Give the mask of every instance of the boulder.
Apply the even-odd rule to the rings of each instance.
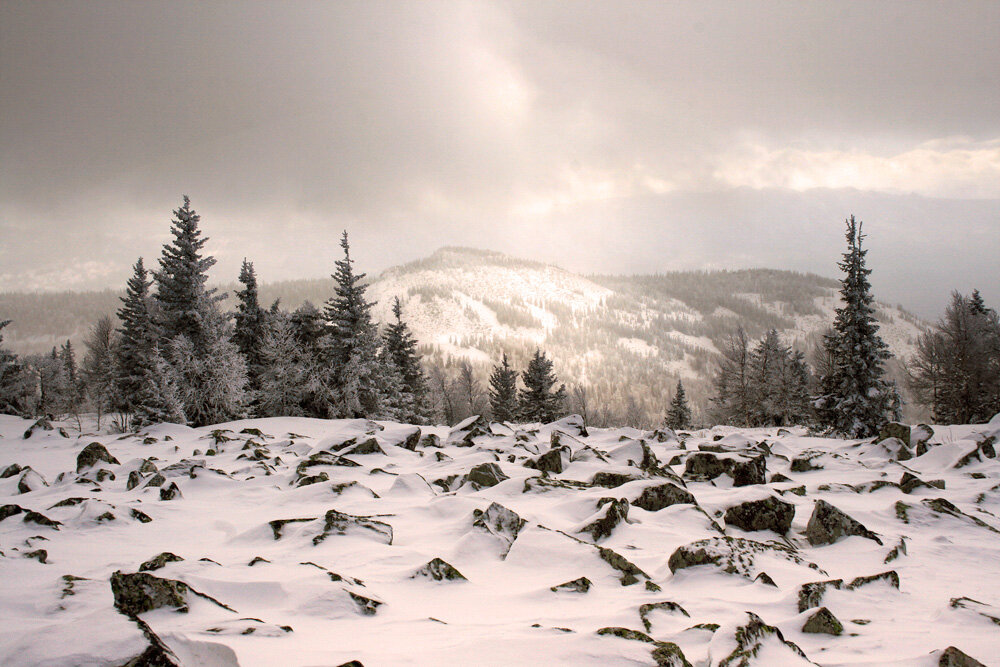
[[[586,593],[590,590],[592,583],[587,577],[580,577],[580,578],[550,587],[550,591],[557,592],[563,591],[577,593]]]
[[[140,572],[154,571],[165,567],[167,563],[174,562],[179,562],[185,559],[170,552],[161,552],[161,553],[149,560],[141,564],[139,568]]]
[[[751,660],[758,654],[765,643],[772,637],[776,639],[779,647],[783,647],[787,651],[804,660],[809,660],[802,650],[792,642],[785,640],[780,630],[763,622],[761,618],[752,612],[745,612],[749,619],[747,623],[736,628],[733,636],[736,642],[736,647],[726,656],[717,663],[712,663],[719,667],[746,667],[751,664]],[[773,664],[778,664],[779,657],[777,653],[781,648],[775,647],[769,649],[768,655]]]
[[[854,519],[825,501],[819,500],[814,504],[814,509],[806,528],[806,536],[811,545],[831,544],[843,537],[855,535],[870,539],[881,545],[882,542],[878,536]]]
[[[736,487],[761,484],[766,484],[766,457],[762,454],[752,458],[736,460],[733,464],[731,472],[734,481],[733,484]]]
[[[802,565],[808,564],[796,552],[793,548],[777,542],[758,542],[753,540],[725,536],[702,539],[677,548],[668,559],[668,566],[673,574],[682,569],[704,565],[714,565],[724,572],[741,576],[754,581],[760,572],[756,562],[760,556],[776,557],[793,564]]]
[[[839,620],[825,607],[821,607],[807,619],[802,628],[802,632],[806,633],[823,634],[838,636],[843,633],[843,626]]]
[[[29,439],[35,432],[40,430],[47,431],[55,430],[49,419],[43,417],[40,418],[25,431],[23,435],[23,439]]]
[[[969,656],[953,646],[949,646],[939,654],[937,663],[938,667],[986,667],[984,664]]]
[[[878,438],[879,441],[889,438],[896,438],[908,444],[910,443],[911,431],[910,426],[897,422],[888,422],[881,427]]]
[[[639,610],[640,619],[647,633],[652,631],[652,624],[648,616],[653,612],[659,610],[664,610],[671,613],[679,613],[686,617],[690,617],[689,613],[680,605],[671,601],[663,601],[654,603],[647,603],[640,605]]]
[[[564,463],[563,459],[564,455],[568,458],[570,453],[567,447],[563,446],[555,446],[545,453],[535,459],[525,463],[525,467],[533,468],[540,471],[555,474],[563,473],[564,468]]]
[[[104,462],[109,464],[118,465],[119,461],[109,453],[106,447],[100,443],[96,442],[92,442],[83,449],[77,456],[77,461],[76,472],[79,473],[86,469],[95,465],[99,462]]]
[[[134,489],[140,485],[142,480],[140,473],[136,470],[132,470],[129,474],[126,484],[126,489],[130,491]]]
[[[467,578],[451,565],[443,560],[436,557],[417,570],[410,578],[429,578],[435,581],[467,581]]]
[[[473,511],[473,526],[484,530],[500,539],[505,543],[505,549],[503,555],[507,553],[526,522],[516,513],[495,502],[489,505],[485,511],[477,510]]]
[[[475,466],[471,469],[466,477],[466,481],[472,483],[476,488],[491,487],[510,478],[502,472],[502,471],[496,463],[489,462],[480,464]]]
[[[23,470],[22,466],[16,463],[14,463],[6,467],[0,474],[0,479],[4,479],[15,476]]]
[[[614,488],[635,480],[643,479],[642,475],[634,473],[619,473],[604,471],[598,471],[593,477],[590,482],[591,485],[606,488]]]
[[[400,444],[402,448],[412,451],[415,451],[422,437],[422,433],[420,428],[415,428],[409,432]]]
[[[656,648],[653,649],[651,656],[658,667],[692,667],[691,663],[687,660],[683,652],[679,646],[671,642],[656,642]]]
[[[595,519],[590,523],[583,527],[579,532],[589,533],[595,542],[603,538],[611,535],[615,527],[628,520],[629,503],[625,498],[606,503],[603,515]]]
[[[6,504],[1,506],[0,507],[0,522],[12,516],[25,512],[25,509],[15,504]]]
[[[358,516],[346,514],[332,509],[326,512],[324,516],[324,524],[321,534],[314,537],[312,541],[314,546],[319,544],[332,534],[343,535],[350,531],[362,530],[367,534],[375,533],[376,539],[391,546],[393,538],[393,530],[391,525],[368,516]]]
[[[675,504],[696,504],[695,497],[688,491],[670,483],[665,483],[660,485],[647,487],[643,490],[639,497],[632,501],[632,505],[651,512],[658,511]]]
[[[454,426],[449,433],[445,444],[469,447],[474,444],[474,439],[481,436],[492,436],[488,421],[480,415],[474,415]]]
[[[823,581],[806,583],[801,586],[798,593],[798,609],[799,613],[819,606],[828,587],[841,590],[843,583],[841,579]]]
[[[29,466],[24,468],[18,481],[17,486],[18,493],[23,494],[32,492],[48,486],[48,484],[43,477]]]
[[[172,607],[182,611],[187,611],[187,599],[190,589],[184,582],[160,578],[143,572],[128,574],[117,571],[111,575],[110,580],[115,606],[119,611],[131,617],[135,617],[142,613],[163,607]]]
[[[169,486],[165,488],[160,488],[160,500],[167,501],[177,499],[182,497],[182,495],[179,488],[175,482],[171,482]]]
[[[725,515],[725,524],[736,526],[746,531],[771,530],[782,535],[786,534],[790,528],[795,512],[795,506],[772,496],[762,500],[745,502],[727,509]]]

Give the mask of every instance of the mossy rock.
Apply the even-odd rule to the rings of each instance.
[[[655,643],[653,639],[646,634],[642,632],[622,627],[605,627],[597,630],[597,635],[609,635],[619,637],[625,639],[650,643]]]
[[[736,526],[746,531],[771,530],[782,535],[786,534],[790,528],[795,512],[795,506],[772,496],[765,499],[745,502],[727,509],[725,515],[725,524]]]
[[[171,552],[161,552],[161,553],[140,565],[139,570],[141,572],[153,571],[164,568],[168,562],[179,562],[184,560],[183,558]]]
[[[647,511],[654,512],[676,504],[696,504],[696,498],[689,492],[671,483],[667,483],[656,486],[646,487],[636,499],[632,501],[632,505]]]
[[[496,463],[489,462],[477,465],[472,468],[467,475],[466,480],[478,488],[491,487],[509,478],[500,468]]]
[[[164,607],[172,607],[180,611],[187,611],[187,599],[190,589],[184,582],[161,578],[145,573],[127,574],[117,570],[110,578],[115,607],[124,614],[134,617],[145,612]]]
[[[679,613],[686,617],[690,617],[689,613],[680,605],[671,601],[663,601],[654,603],[646,603],[639,606],[639,616],[647,633],[652,631],[652,624],[648,618],[651,613],[658,610],[665,610],[672,613]]]
[[[807,619],[802,628],[802,632],[806,633],[821,634],[827,634],[835,636],[840,636],[843,632],[843,626],[839,620],[825,607],[821,607]]]
[[[559,591],[578,593],[587,593],[592,586],[592,582],[587,577],[581,577],[574,580],[568,581],[562,584],[550,587],[551,592],[561,592]]]
[[[657,667],[693,667],[687,659],[680,647],[673,643],[669,642],[656,642],[656,648],[654,648],[651,655],[656,663]]]
[[[466,577],[454,567],[440,558],[436,557],[430,561],[416,571],[410,578],[429,578],[435,581],[467,581]]]
[[[598,471],[593,477],[589,483],[593,486],[607,488],[616,488],[632,481],[643,479],[642,475],[631,473],[619,473],[604,471]]]
[[[938,660],[938,667],[986,667],[984,664],[952,646],[950,646],[940,653]]]
[[[109,453],[106,447],[102,443],[94,442],[86,446],[77,456],[77,461],[76,472],[79,473],[86,469],[95,465],[99,462],[103,462],[115,465],[119,465],[119,461]]]
[[[843,584],[842,579],[824,581],[807,583],[801,586],[798,593],[798,609],[799,613],[805,612],[806,610],[820,606],[823,597],[828,587],[840,590]]]
[[[823,500],[817,500],[806,528],[806,536],[811,545],[832,544],[843,537],[852,536],[860,536],[872,540],[881,545],[882,541],[878,536],[850,516]]]
[[[580,532],[589,533],[595,542],[611,535],[615,527],[628,520],[628,511],[630,506],[627,500],[623,498],[618,500],[611,500],[607,505],[604,516],[597,519],[580,530]]]

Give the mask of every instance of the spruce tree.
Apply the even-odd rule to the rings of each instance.
[[[387,362],[393,364],[399,375],[401,383],[400,419],[407,423],[422,424],[427,422],[430,415],[430,409],[427,382],[421,363],[421,357],[417,349],[417,342],[403,320],[400,300],[397,296],[394,300],[392,311],[395,320],[387,326],[384,335],[384,348],[388,357]]]
[[[200,217],[190,206],[190,200],[185,195],[182,207],[174,211],[175,218],[171,230],[174,240],[163,246],[160,262],[160,270],[156,272],[158,317],[165,352],[176,381],[176,388],[186,414],[192,425],[198,426],[245,417],[248,401],[246,364],[233,342],[228,316],[220,311],[219,303],[226,295],[215,295],[215,290],[206,288],[208,269],[216,263],[214,257],[202,254],[207,238],[201,238]]]
[[[674,397],[672,400],[665,420],[667,427],[675,430],[680,429],[690,428],[691,418],[691,411],[686,399],[686,395],[683,386],[682,381],[678,379]]]
[[[326,418],[333,414],[333,393],[331,386],[335,379],[330,371],[327,360],[330,356],[326,340],[326,323],[321,312],[308,299],[289,316],[289,324],[299,352],[299,363],[301,375],[301,390],[297,392],[304,417]]]
[[[872,272],[867,267],[861,225],[852,215],[846,222],[847,249],[838,265],[845,274],[841,281],[842,307],[837,308],[833,332],[825,338],[824,344],[833,362],[832,370],[821,379],[821,394],[816,403],[820,419],[827,426],[850,437],[861,438],[874,436],[885,421],[900,419],[900,399],[895,385],[885,378],[885,362],[892,356],[879,335],[868,276]]]
[[[198,349],[203,350],[209,345],[204,333],[206,311],[225,296],[215,294],[215,290],[206,288],[208,271],[217,261],[211,256],[204,256],[203,247],[209,238],[201,238],[200,217],[191,207],[189,199],[185,194],[182,207],[174,211],[171,230],[174,240],[163,246],[159,271],[154,272],[157,286],[156,297],[159,308],[158,323],[165,339],[172,340],[181,334],[187,336]]]
[[[501,422],[512,422],[517,418],[518,402],[517,382],[518,372],[509,365],[507,354],[503,353],[501,364],[495,365],[489,380],[489,397],[493,420]]]
[[[126,295],[121,298],[123,305],[117,313],[121,324],[115,353],[114,375],[112,383],[114,390],[111,406],[123,414],[122,427],[128,428],[130,421],[133,429],[155,421],[184,422],[183,410],[177,399],[169,369],[160,355],[157,332],[150,311],[151,300],[149,289],[151,283],[141,257],[134,266],[133,276],[127,282]]]
[[[117,343],[113,324],[110,316],[104,315],[97,320],[84,343],[87,349],[81,368],[86,392],[97,414],[97,428],[101,427],[102,416],[109,406],[113,392],[114,372],[114,356]]]
[[[244,287],[236,292],[238,301],[234,318],[233,340],[243,357],[246,364],[249,388],[253,391],[259,390],[259,377],[262,369],[261,348],[265,332],[265,324],[266,314],[259,304],[257,280],[253,264],[244,258],[239,277],[239,281]]]
[[[265,333],[261,348],[261,365],[258,414],[264,417],[287,416],[305,416],[304,408],[306,387],[306,368],[303,363],[303,355],[302,350],[295,337],[295,333],[290,318],[280,313],[274,313],[269,316],[265,329]]]
[[[379,356],[379,338],[377,329],[371,318],[370,311],[374,303],[366,301],[365,292],[367,287],[363,281],[367,274],[354,272],[347,232],[344,231],[341,242],[345,258],[336,262],[335,283],[335,295],[325,304],[324,315],[329,331],[325,341],[325,361],[331,373],[329,383],[332,393],[331,417],[376,417],[383,414],[385,401],[384,383],[390,381],[388,370]]]
[[[553,362],[537,349],[522,376],[523,388],[519,395],[519,415],[522,420],[529,422],[538,421],[544,423],[551,422],[563,415],[566,392],[564,384],[553,391],[557,380],[553,370]]]
[[[0,325],[0,413],[18,414],[26,409],[27,385],[24,375],[24,370],[16,354],[2,346],[3,338],[3,329],[10,324],[12,320],[1,320]]]

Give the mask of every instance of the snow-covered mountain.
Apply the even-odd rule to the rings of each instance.
[[[434,357],[466,358],[482,365],[495,363],[502,349],[521,362],[539,346],[555,360],[558,374],[569,383],[590,385],[598,401],[621,406],[630,396],[651,414],[660,413],[678,378],[683,380],[695,402],[704,398],[723,340],[741,324],[754,339],[773,326],[787,343],[807,351],[831,324],[839,298],[835,280],[785,271],[761,270],[674,273],[652,276],[581,276],[547,264],[518,260],[499,253],[463,248],[443,248],[426,259],[387,270],[372,280],[370,294],[378,303],[376,315],[387,321],[393,297],[402,299],[405,315],[419,340]],[[912,356],[915,340],[926,325],[900,308],[879,304],[881,335],[897,358]]]
[[[879,442],[810,437],[803,429],[715,429],[681,433],[630,429],[584,429],[578,417],[542,426],[463,423],[452,429],[355,420],[269,418],[195,428],[164,423],[125,437],[69,422],[46,424],[0,414],[0,664],[9,667],[92,665],[255,667],[424,665],[744,667],[881,665],[907,667],[996,665],[1000,611],[1000,475],[995,446],[999,425],[911,427],[897,425]]]

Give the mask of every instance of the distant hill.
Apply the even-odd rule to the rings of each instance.
[[[447,366],[466,358],[476,366],[484,385],[490,365],[505,351],[521,367],[538,346],[555,360],[557,374],[570,385],[588,385],[591,404],[623,415],[631,402],[648,420],[662,414],[679,377],[696,407],[704,406],[711,389],[710,380],[723,340],[741,324],[754,339],[772,327],[779,331],[786,343],[808,352],[832,322],[839,283],[815,275],[768,269],[678,272],[637,276],[582,276],[548,264],[517,259],[496,252],[447,246],[424,259],[388,269],[371,280],[369,294],[376,301],[375,316],[386,322],[393,297],[402,299],[405,315],[429,361]],[[68,338],[78,345],[95,318],[118,309],[118,293],[106,291],[83,293],[0,294],[0,317],[15,320],[5,331],[5,342],[18,353],[43,352]],[[879,304],[880,333],[898,359],[913,355],[916,338],[927,325],[900,308]],[[332,279],[284,281],[260,286],[263,306],[279,298],[283,309],[293,309],[308,299],[319,306],[332,294]]]

